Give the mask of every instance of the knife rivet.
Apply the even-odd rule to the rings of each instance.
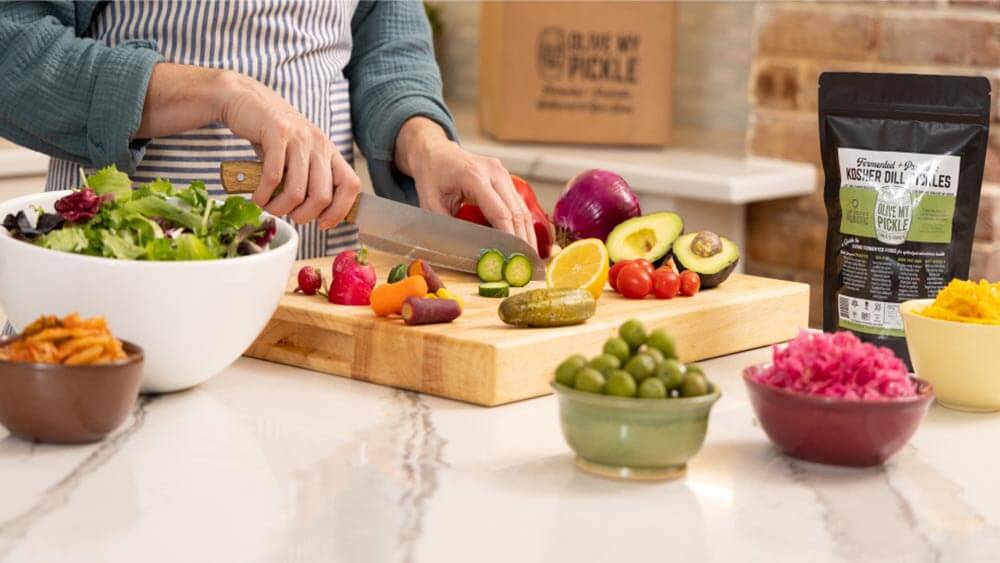
[[[242,172],[238,172],[236,176],[237,181],[240,182],[244,182],[246,179],[246,174]]]

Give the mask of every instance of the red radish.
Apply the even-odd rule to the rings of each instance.
[[[374,268],[368,263],[368,253],[367,248],[363,247],[357,251],[345,251],[338,254],[333,263],[332,269],[332,273],[335,283],[337,278],[341,273],[348,272],[353,273],[367,284],[370,288],[374,287],[377,282],[377,275]]]
[[[373,285],[369,285],[366,280],[362,278],[356,273],[352,271],[343,271],[335,276],[330,288],[328,299],[330,303],[342,305],[369,305]]]
[[[377,282],[377,275],[373,266],[368,263],[368,253],[366,248],[362,247],[359,251],[346,251],[338,254],[333,263],[332,268],[333,278],[329,293],[328,302],[343,305],[369,305],[371,292]]]
[[[314,295],[319,291],[323,284],[322,280],[322,276],[319,270],[311,266],[304,266],[299,271],[297,276],[298,282],[298,286],[294,292],[300,292],[306,295]]]

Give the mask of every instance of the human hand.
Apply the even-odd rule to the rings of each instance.
[[[360,179],[325,134],[274,91],[254,79],[234,72],[172,63],[160,63],[154,67],[147,90],[141,123],[134,137],[142,139],[166,136],[198,128],[214,122],[222,122],[236,135],[253,143],[263,161],[262,181],[253,196],[253,200],[275,216],[287,215],[298,224],[317,219],[321,228],[332,228],[339,224],[349,211],[360,189]],[[275,195],[278,184],[283,183],[282,192]]]
[[[329,229],[339,224],[348,213],[360,189],[360,179],[330,140],[328,136],[270,88],[246,76],[235,74],[231,92],[221,112],[222,121],[236,135],[252,142],[260,153],[263,163],[262,180],[253,196],[254,201],[274,215],[288,215],[296,224],[318,219],[320,228]],[[282,191],[275,196],[276,187],[283,182]]]
[[[478,205],[494,227],[517,236],[537,249],[537,242],[531,214],[525,203],[516,191],[509,173],[498,160],[470,153],[448,138],[441,127],[427,118],[417,117],[405,122],[396,139],[395,162],[400,170],[414,179],[421,207],[451,216],[457,212],[462,203],[468,200]]]

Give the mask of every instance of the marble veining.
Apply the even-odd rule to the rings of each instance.
[[[148,404],[154,400],[152,397],[141,397],[136,403],[131,416],[131,421],[97,446],[80,464],[76,466],[63,478],[45,490],[35,504],[21,514],[0,523],[0,561],[4,558],[17,544],[34,524],[53,511],[66,504],[80,484],[88,475],[98,470],[120,450],[130,437],[142,428],[146,415]],[[23,462],[30,462],[37,448],[36,444],[32,443]]]
[[[712,414],[707,440],[683,479],[659,483],[628,483],[599,479],[577,471],[559,430],[556,400],[546,397],[495,408],[483,408],[244,358],[214,380],[191,391],[142,400],[127,424],[103,444],[81,447],[37,446],[0,433],[0,562],[61,562],[155,563],[235,561],[409,563],[427,562],[528,563],[612,561],[644,562],[927,562],[990,563],[1000,560],[1000,450],[992,446],[1000,435],[1000,415],[974,415],[933,407],[911,444],[883,467],[860,469],[830,467],[789,459],[771,445],[755,420],[739,374],[745,366],[765,360],[769,352],[761,350],[711,360],[702,364],[724,393]]]
[[[429,502],[437,487],[439,470],[447,467],[444,457],[444,449],[447,443],[435,430],[431,409],[418,393],[407,391],[397,391],[395,396],[401,408],[401,419],[406,422],[403,431],[407,433],[403,449],[402,466],[411,486],[405,489],[399,500],[399,505],[405,514],[399,536],[400,560],[404,563],[411,563],[415,561],[414,554],[416,546],[421,534],[424,518]]]

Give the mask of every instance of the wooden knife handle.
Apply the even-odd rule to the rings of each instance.
[[[263,167],[262,163],[258,161],[241,160],[221,161],[220,173],[223,189],[230,194],[251,194],[256,190],[260,183],[262,177]],[[275,191],[275,195],[281,191],[283,186],[280,182]]]
[[[240,160],[222,161],[219,169],[223,189],[229,194],[252,194],[260,184],[264,165],[258,161]],[[355,224],[362,194],[357,195],[348,214],[344,221],[351,224]],[[283,185],[280,181],[273,195],[276,195],[281,192]]]

